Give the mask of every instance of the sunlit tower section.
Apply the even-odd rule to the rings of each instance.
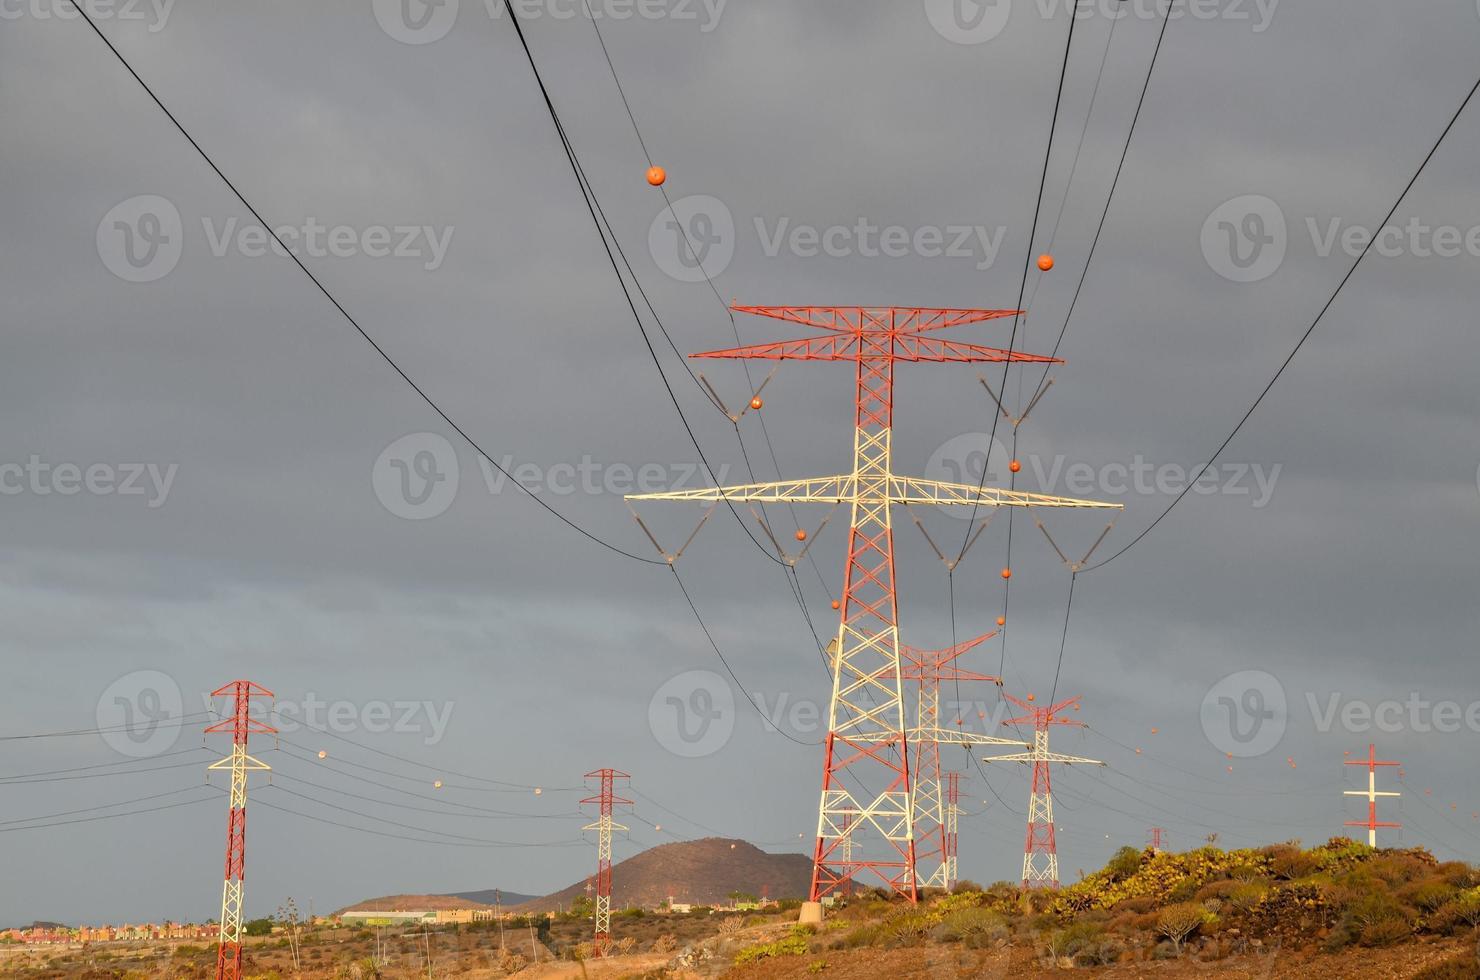
[[[249,708],[252,697],[273,697],[272,692],[250,681],[237,680],[212,692],[212,697],[226,696],[232,699],[233,709],[230,717],[205,729],[206,733],[231,732],[233,740],[231,755],[209,766],[210,770],[230,770],[231,776],[222,903],[218,934],[217,980],[239,980],[242,975],[242,926],[246,808],[248,772],[270,770],[269,766],[247,753],[249,735],[275,733],[276,729],[250,717]]]
[[[945,828],[944,832],[945,846],[945,888],[952,889],[959,881],[958,863],[959,845],[958,829],[960,810],[960,772],[951,771],[944,773],[945,783]]]
[[[614,804],[629,804],[633,801],[614,796],[614,780],[619,779],[630,779],[628,774],[609,768],[604,768],[585,774],[587,779],[600,779],[598,795],[581,800],[582,805],[596,804],[600,810],[597,821],[586,825],[582,830],[597,830],[598,865],[595,893],[595,923],[593,943],[593,956],[599,958],[609,951],[612,884],[612,856],[611,843],[613,830],[627,830],[628,828],[613,821]]]
[[[691,355],[709,358],[850,362],[855,368],[856,390],[852,472],[844,475],[632,496],[649,500],[849,504],[851,517],[833,673],[810,900],[816,903],[861,872],[869,872],[894,892],[917,901],[913,792],[901,680],[891,509],[894,504],[989,506],[1112,507],[1116,505],[995,488],[898,476],[893,473],[891,447],[896,362],[986,362],[1057,363],[1053,358],[941,339],[931,332],[1016,315],[1012,310],[790,306],[736,306],[733,310],[813,327],[821,333],[809,337]],[[860,847],[844,858],[843,844],[855,838]],[[853,817],[845,832],[841,818],[847,813]]]
[[[1162,853],[1165,846],[1165,831],[1163,827],[1156,826],[1149,829],[1148,834],[1148,846],[1155,853]]]
[[[1076,696],[1046,707],[1038,707],[1026,701],[1004,692],[1005,698],[1027,711],[1025,715],[1005,720],[1004,725],[1031,723],[1034,727],[1034,743],[1031,752],[985,758],[985,762],[1011,762],[1031,763],[1033,768],[1022,876],[1022,888],[1058,887],[1059,881],[1050,773],[1050,765],[1106,765],[1101,761],[1049,751],[1049,728],[1055,725],[1086,727],[1082,722],[1057,716],[1067,709],[1079,710],[1080,698]]]
[[[945,649],[923,650],[907,645],[900,645],[902,680],[918,682],[915,722],[907,731],[913,752],[911,773],[915,789],[915,817],[916,865],[919,884],[923,886],[950,888],[950,861],[947,837],[946,804],[940,764],[941,744],[1027,746],[1023,741],[966,732],[958,728],[944,728],[940,722],[940,687],[942,682],[983,681],[1001,685],[1000,678],[963,669],[957,662],[962,655],[998,634],[994,631]]]
[[[1368,789],[1355,791],[1349,790],[1344,791],[1344,795],[1365,797],[1368,802],[1368,815],[1366,821],[1344,821],[1345,826],[1366,827],[1368,831],[1368,844],[1373,848],[1377,847],[1376,832],[1378,828],[1400,828],[1402,824],[1395,822],[1381,822],[1377,820],[1377,798],[1382,797],[1399,797],[1402,793],[1395,791],[1377,791],[1375,780],[1377,767],[1400,766],[1401,762],[1391,761],[1381,761],[1376,759],[1374,744],[1369,744],[1369,756],[1365,759],[1351,759],[1343,761],[1345,765],[1359,765],[1368,767]]]

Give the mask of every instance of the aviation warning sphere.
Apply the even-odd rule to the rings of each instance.
[[[666,180],[666,171],[661,166],[650,166],[646,173],[646,178],[649,184],[656,187],[664,184]]]

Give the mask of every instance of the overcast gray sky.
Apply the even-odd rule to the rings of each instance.
[[[357,833],[264,807],[251,811],[247,913],[268,914],[288,894],[322,912],[370,894],[487,888],[545,893],[591,872],[573,787],[600,765],[629,771],[641,798],[618,859],[659,841],[720,831],[782,849],[810,850],[822,753],[767,729],[734,686],[685,671],[723,672],[667,571],[603,551],[480,470],[476,456],[360,339],[290,261],[265,250],[244,210],[83,23],[49,0],[0,4],[4,360],[0,360],[4,735],[85,729],[183,710],[189,723],[142,741],[98,735],[0,742],[3,776],[115,763],[136,774],[0,785],[3,822],[182,791],[125,809],[210,799],[146,815],[1,833],[0,923],[208,917],[217,911],[225,802],[192,787],[229,740],[196,732],[203,693],[240,676],[270,687],[287,712],[336,701],[317,723],[421,767],[306,730],[261,756],[283,775],[252,799],[385,833],[570,845],[467,849]],[[1082,695],[1090,733],[1056,732],[1056,747],[1110,762],[1110,770],[1055,773],[1065,878],[1161,824],[1180,848],[1218,830],[1225,845],[1330,836],[1358,814],[1342,752],[1403,760],[1402,843],[1480,858],[1475,651],[1480,442],[1474,372],[1480,119],[1474,106],[1456,126],[1382,240],[1210,479],[1131,552],[1078,581],[1058,692]],[[268,220],[294,229],[305,261],[365,327],[502,464],[529,464],[545,500],[591,532],[645,557],[652,550],[620,500],[631,477],[698,484],[690,445],[603,256],[509,23],[475,0],[442,5],[266,2],[99,8],[99,24]],[[647,143],[723,297],[744,302],[1012,307],[1026,256],[1052,248],[1058,266],[1031,279],[1025,350],[1051,348],[1084,262],[1160,24],[1150,3],[1122,4],[1092,117],[1084,120],[1112,22],[1098,1],[1077,27],[1037,241],[1028,240],[1069,8],[1043,0],[778,3],[604,2],[602,27]],[[1351,238],[1378,222],[1475,79],[1480,17],[1474,2],[1222,2],[1173,21],[1052,388],[1020,430],[1021,487],[1124,502],[1102,557],[1152,521],[1262,388],[1351,263]],[[589,22],[553,0],[526,8],[529,40],[604,209],[681,352],[734,345],[717,298],[683,266]],[[828,684],[784,573],[718,513],[678,566],[740,682],[767,706],[825,703]],[[896,469],[948,479],[970,465],[994,411],[969,365],[900,369]],[[1053,683],[1069,575],[1025,516],[1014,520],[1011,637],[982,646],[967,664],[1045,698]],[[764,418],[786,477],[846,471],[851,423],[847,367],[788,363],[765,390]],[[983,779],[954,748],[946,763],[971,770],[961,844],[962,875],[989,880],[1017,876],[1028,784],[1018,770]],[[947,576],[922,536],[899,514],[900,617],[909,643],[950,642]],[[955,575],[958,636],[986,631],[1001,608],[1007,516],[995,520]],[[665,367],[711,463],[748,480],[735,435],[654,334]],[[799,569],[806,607],[825,637],[841,577],[841,513]],[[687,709],[724,712],[704,745],[677,740],[672,696]],[[1095,516],[1047,518],[1066,550],[1086,548],[1104,524]],[[648,504],[643,515],[671,548],[698,515]],[[749,397],[740,366],[712,361],[704,372],[733,406]],[[753,413],[740,426],[758,480],[776,474]],[[741,316],[747,344],[805,332]],[[443,800],[538,817],[443,817]],[[551,791],[478,792],[454,771]],[[1001,321],[957,330],[959,340],[1005,345]],[[933,536],[960,545],[963,521],[926,514]],[[803,743],[820,738],[805,709],[782,724]],[[347,772],[434,797],[424,801],[327,770],[342,759]],[[996,694],[967,691],[991,721]]]

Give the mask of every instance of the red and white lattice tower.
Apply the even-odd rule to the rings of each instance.
[[[1055,359],[937,338],[931,332],[1016,315],[1012,310],[735,305],[734,310],[812,327],[820,333],[806,338],[691,355],[695,357],[848,362],[854,367],[856,389],[852,471],[844,475],[632,496],[637,500],[849,504],[851,516],[833,671],[810,899],[816,903],[865,871],[894,892],[917,901],[914,794],[901,678],[892,522],[892,504],[988,506],[1107,507],[1120,506],[1003,489],[896,476],[891,469],[895,366],[897,362],[991,362],[1052,363]]]
[[[1379,797],[1399,797],[1402,793],[1394,791],[1377,791],[1375,781],[1377,767],[1400,766],[1401,762],[1376,760],[1375,745],[1369,743],[1369,756],[1365,759],[1352,759],[1344,761],[1345,765],[1367,766],[1369,779],[1367,789],[1362,791],[1344,791],[1344,795],[1365,797],[1368,802],[1368,818],[1364,821],[1345,821],[1343,825],[1354,827],[1366,827],[1368,831],[1368,845],[1376,848],[1376,832],[1378,828],[1400,828],[1402,824],[1395,822],[1381,822],[1377,820],[1376,804]]]
[[[985,758],[986,763],[1013,761],[1032,765],[1032,789],[1028,811],[1027,830],[1022,873],[1022,888],[1058,887],[1059,881],[1050,773],[1051,764],[1070,765],[1074,764],[1105,765],[1102,761],[1050,752],[1048,741],[1049,728],[1055,725],[1085,727],[1083,723],[1058,716],[1063,710],[1079,708],[1080,697],[1069,698],[1047,707],[1037,707],[1026,701],[1004,692],[1005,698],[1027,711],[1026,715],[1004,720],[1003,725],[1030,723],[1034,726],[1034,744],[1031,752]]]
[[[902,680],[918,682],[916,722],[907,732],[913,747],[912,772],[915,788],[915,827],[917,876],[921,886],[949,888],[951,862],[947,842],[946,802],[943,793],[940,753],[941,744],[1026,746],[1025,742],[966,732],[959,727],[948,729],[940,724],[940,682],[983,681],[1001,685],[1000,678],[963,669],[956,663],[961,656],[996,635],[994,631],[945,649],[927,651],[901,644]]]
[[[1158,827],[1152,827],[1148,832],[1148,847],[1155,853],[1160,853],[1164,850],[1165,842],[1165,833],[1164,828]]]
[[[270,766],[248,755],[248,735],[274,733],[275,729],[250,717],[249,708],[252,697],[273,697],[272,692],[247,680],[237,680],[212,692],[212,697],[226,696],[232,699],[231,717],[205,729],[206,733],[231,732],[233,738],[231,755],[207,767],[211,770],[230,770],[231,776],[222,903],[218,934],[217,980],[240,980],[242,973],[242,927],[246,809],[248,771],[268,771]]]
[[[960,780],[961,772],[945,772],[945,887],[951,890],[959,881],[958,863],[959,845],[958,826],[960,810]]]
[[[609,768],[604,768],[586,774],[586,779],[597,778],[601,782],[598,795],[581,800],[582,805],[597,804],[600,812],[597,820],[582,829],[598,831],[598,867],[595,883],[595,920],[593,946],[593,956],[598,958],[606,955],[610,946],[610,927],[612,884],[612,857],[611,842],[613,830],[627,830],[628,828],[613,821],[614,804],[631,804],[633,801],[614,796],[614,780],[631,778],[628,774]]]

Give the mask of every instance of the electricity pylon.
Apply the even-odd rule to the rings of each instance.
[[[1369,744],[1369,756],[1365,759],[1355,759],[1343,761],[1345,765],[1362,765],[1367,767],[1369,777],[1367,790],[1361,791],[1344,791],[1344,795],[1365,797],[1368,802],[1368,818],[1364,821],[1345,821],[1344,826],[1366,827],[1368,831],[1368,845],[1376,848],[1376,832],[1378,828],[1400,828],[1402,824],[1395,822],[1381,822],[1377,820],[1376,802],[1379,797],[1399,797],[1402,793],[1394,791],[1377,791],[1375,787],[1375,777],[1377,766],[1400,766],[1401,762],[1377,760],[1375,754],[1375,744]]]
[[[956,662],[963,655],[998,633],[994,631],[948,648],[937,650],[923,650],[901,644],[901,678],[918,682],[916,724],[907,731],[914,749],[912,774],[915,788],[915,827],[917,876],[921,886],[950,888],[953,861],[948,844],[946,809],[941,776],[940,747],[943,743],[967,746],[992,745],[1026,746],[1027,742],[943,728],[940,723],[940,682],[983,681],[1001,685],[1000,677],[963,670]]]
[[[1121,505],[894,475],[891,449],[895,362],[982,362],[1057,363],[1053,358],[929,337],[933,331],[1017,315],[1013,310],[735,305],[733,310],[805,325],[823,331],[817,336],[692,355],[703,358],[844,361],[854,364],[856,386],[852,473],[835,476],[631,496],[643,500],[850,504],[851,518],[833,674],[810,899],[815,903],[864,870],[910,901],[917,901],[914,799],[901,680],[891,509],[893,504],[1117,508]],[[861,852],[843,856],[842,842],[857,837]],[[853,817],[845,830],[843,815]]]
[[[614,796],[614,780],[631,778],[628,774],[609,768],[604,768],[586,774],[586,778],[600,778],[600,787],[598,795],[581,800],[582,805],[595,803],[599,806],[599,816],[597,821],[587,825],[582,830],[598,830],[598,869],[596,878],[595,921],[593,944],[593,957],[599,958],[607,954],[610,944],[610,928],[612,881],[611,839],[613,830],[625,831],[629,828],[613,822],[613,808],[615,803],[632,804],[631,800]]]
[[[1102,761],[1051,752],[1048,745],[1048,732],[1051,725],[1086,727],[1081,721],[1057,717],[1058,713],[1071,707],[1078,711],[1080,698],[1076,696],[1047,707],[1037,707],[1012,695],[1003,693],[1005,698],[1029,712],[1025,715],[1003,721],[1004,725],[1030,723],[1034,724],[1034,744],[1031,752],[985,758],[984,762],[1002,762],[1013,761],[1033,764],[1033,773],[1022,874],[1023,890],[1035,887],[1058,887],[1059,880],[1050,774],[1050,764],[1070,765],[1074,764],[1105,765]]]
[[[249,733],[275,733],[275,729],[250,717],[249,706],[253,696],[272,697],[273,693],[250,681],[237,680],[212,692],[212,697],[227,696],[233,698],[233,711],[231,717],[205,729],[206,733],[231,731],[233,738],[231,755],[209,766],[210,770],[230,770],[231,776],[222,902],[218,934],[217,980],[240,980],[242,973],[242,923],[247,782],[249,771],[266,771],[271,767],[247,754]]]
[[[945,772],[945,828],[944,832],[945,850],[945,889],[952,889],[959,882],[958,863],[959,844],[958,827],[960,808],[960,772]]]

